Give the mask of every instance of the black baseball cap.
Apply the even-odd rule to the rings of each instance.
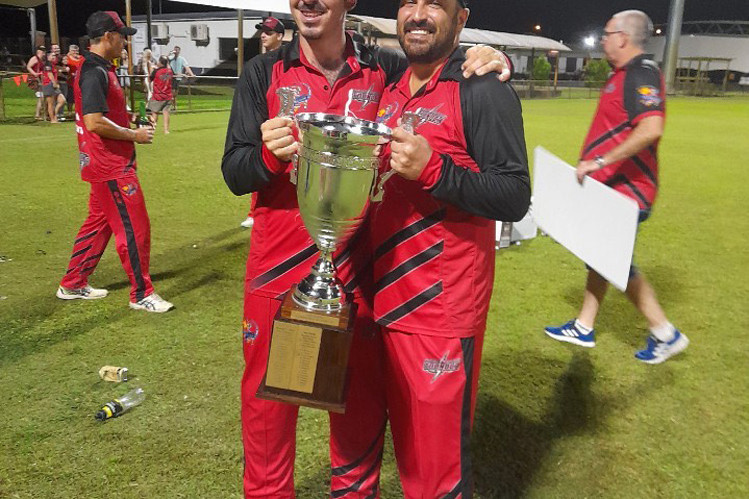
[[[112,11],[97,11],[90,15],[86,23],[87,33],[90,38],[97,38],[102,36],[107,32],[116,31],[125,36],[132,36],[138,31],[131,27],[127,27],[116,12]]]
[[[467,8],[468,6],[468,0],[457,0],[460,5],[464,8]]]
[[[281,21],[274,17],[265,17],[262,22],[255,25],[255,29],[266,31],[273,31],[281,34],[285,34],[285,27]]]

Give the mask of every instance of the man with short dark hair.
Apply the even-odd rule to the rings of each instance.
[[[143,194],[136,172],[135,143],[150,144],[153,138],[153,127],[131,129],[125,96],[119,84],[112,61],[120,55],[127,36],[133,35],[137,30],[124,25],[116,12],[97,11],[88,18],[86,25],[92,43],[74,83],[76,107],[76,130],[78,138],[81,178],[90,183],[89,214],[76,237],[70,262],[55,296],[64,300],[105,298],[108,290],[93,288],[87,280],[94,271],[113,233],[115,238],[117,252],[131,283],[129,308],[162,314],[174,306],[154,292],[149,271],[150,259],[150,224]]]
[[[264,52],[268,52],[279,49],[281,46],[285,31],[284,23],[273,17],[266,17],[263,22],[255,25],[256,29],[261,31],[260,40]],[[251,228],[254,224],[254,219],[252,215],[254,211],[257,199],[257,195],[253,193],[250,210],[245,220],[239,226],[246,228]]]
[[[282,22],[274,17],[265,17],[261,23],[255,25],[255,28],[261,32],[260,39],[264,52],[280,49],[285,32],[285,28]]]
[[[185,58],[180,55],[181,51],[181,46],[175,46],[168,56],[169,66],[173,74],[172,82],[173,104],[173,108],[176,112],[177,106],[177,100],[179,92],[179,87],[183,76],[195,77],[195,75]]]
[[[640,208],[640,222],[644,222],[650,215],[658,189],[658,170],[657,147],[664,130],[666,89],[658,65],[644,55],[644,48],[653,30],[652,20],[642,11],[629,10],[614,15],[606,24],[602,41],[604,53],[614,69],[601,94],[597,111],[585,141],[577,168],[577,176],[580,183],[588,175],[636,201]],[[651,334],[644,349],[636,352],[635,358],[649,364],[658,364],[688,348],[689,339],[669,322],[651,286],[633,264],[625,294],[647,320]],[[545,332],[551,338],[585,347],[595,347],[594,324],[609,283],[594,270],[589,269],[582,306],[577,317],[563,325],[546,327]]]
[[[404,75],[386,88],[380,103],[378,121],[393,127],[391,143],[383,150],[383,166],[398,173],[387,181],[382,202],[374,208],[371,226],[374,257],[374,319],[382,328],[385,350],[387,404],[399,472],[405,498],[473,497],[470,440],[487,315],[494,281],[495,247],[495,220],[518,221],[526,214],[530,201],[530,184],[520,101],[512,87],[491,75],[466,79],[461,69],[466,59],[458,46],[460,34],[469,16],[466,0],[401,0],[397,18],[398,39],[410,63]]]

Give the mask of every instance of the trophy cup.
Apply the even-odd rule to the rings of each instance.
[[[266,374],[257,393],[257,397],[343,413],[345,409],[349,352],[352,340],[355,305],[348,302],[335,272],[333,253],[344,246],[362,224],[372,201],[378,174],[379,161],[374,152],[381,136],[389,136],[391,130],[386,126],[350,117],[319,113],[302,113],[295,116],[300,135],[301,148],[295,161],[295,180],[299,209],[304,225],[321,253],[309,275],[287,292],[274,322]]]

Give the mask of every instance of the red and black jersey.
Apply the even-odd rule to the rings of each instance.
[[[625,66],[615,69],[602,91],[597,110],[581,152],[581,160],[590,160],[609,151],[626,140],[636,125],[644,118],[650,116],[665,116],[665,102],[666,96],[664,80],[656,63],[642,55],[633,59]],[[651,145],[630,158],[608,165],[604,168],[591,174],[591,177],[636,200],[641,209],[650,209],[657,195],[658,183],[658,162],[657,155],[658,141]]]
[[[42,85],[49,85],[53,83],[58,81],[58,71],[56,65],[47,59],[44,63],[42,71]],[[49,78],[51,74],[52,78]]]
[[[297,39],[278,50],[257,56],[246,65],[235,91],[222,165],[225,181],[235,195],[258,192],[256,207],[253,214],[255,220],[247,269],[248,291],[269,298],[279,297],[308,273],[318,254],[318,250],[303,225],[299,211],[295,187],[290,181],[291,164],[279,162],[263,145],[260,125],[279,112],[280,102],[276,92],[281,87],[296,87],[299,91],[294,112],[322,112],[342,115],[347,113],[362,119],[374,120],[379,100],[387,82],[405,69],[405,61],[394,52],[371,48],[355,43],[347,35],[346,63],[336,82],[331,86],[326,78],[307,61]],[[353,269],[365,267],[368,251],[351,251],[347,248],[339,251],[335,258],[339,276],[348,292],[355,292],[357,283]],[[367,246],[360,238],[369,234],[361,229],[348,248]]]
[[[135,147],[133,142],[104,138],[88,130],[83,121],[83,115],[95,113],[102,113],[115,124],[125,128],[129,128],[129,116],[127,111],[125,95],[119,83],[112,64],[91,51],[86,56],[75,79],[74,92],[81,175],[83,180],[90,182],[102,182],[136,175]]]
[[[415,112],[421,119],[415,132],[427,139],[434,152],[418,180],[410,181],[396,174],[386,183],[383,201],[375,210],[371,225],[374,248],[375,318],[381,325],[403,332],[455,337],[473,336],[484,327],[493,284],[494,266],[495,220],[518,221],[527,213],[530,200],[530,185],[520,101],[511,85],[499,82],[495,75],[463,79],[461,66],[465,59],[462,51],[456,50],[432,79],[412,96],[409,85],[410,70],[396,83],[387,88],[380,105],[377,120],[393,128],[404,111]],[[383,168],[389,168],[389,146],[383,154]]]
[[[162,68],[158,68],[153,71],[150,76],[153,86],[153,94],[152,99],[156,101],[169,101],[173,100],[172,87],[173,71],[168,67],[164,67]]]
[[[69,80],[72,84],[78,71],[81,65],[84,61],[83,57],[79,55],[78,56],[68,55],[68,61],[67,65],[69,69]]]

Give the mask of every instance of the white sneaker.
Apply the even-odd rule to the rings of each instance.
[[[87,285],[81,288],[69,289],[59,285],[56,295],[59,299],[68,300],[81,299],[88,300],[104,298],[108,295],[108,291],[105,289],[96,289],[89,285]]]
[[[154,292],[148,296],[137,302],[130,302],[129,305],[131,309],[138,310],[144,310],[149,312],[164,313],[172,309],[175,306],[170,302],[166,301]]]
[[[241,227],[248,228],[252,228],[254,224],[254,220],[253,217],[249,216],[240,224]]]

